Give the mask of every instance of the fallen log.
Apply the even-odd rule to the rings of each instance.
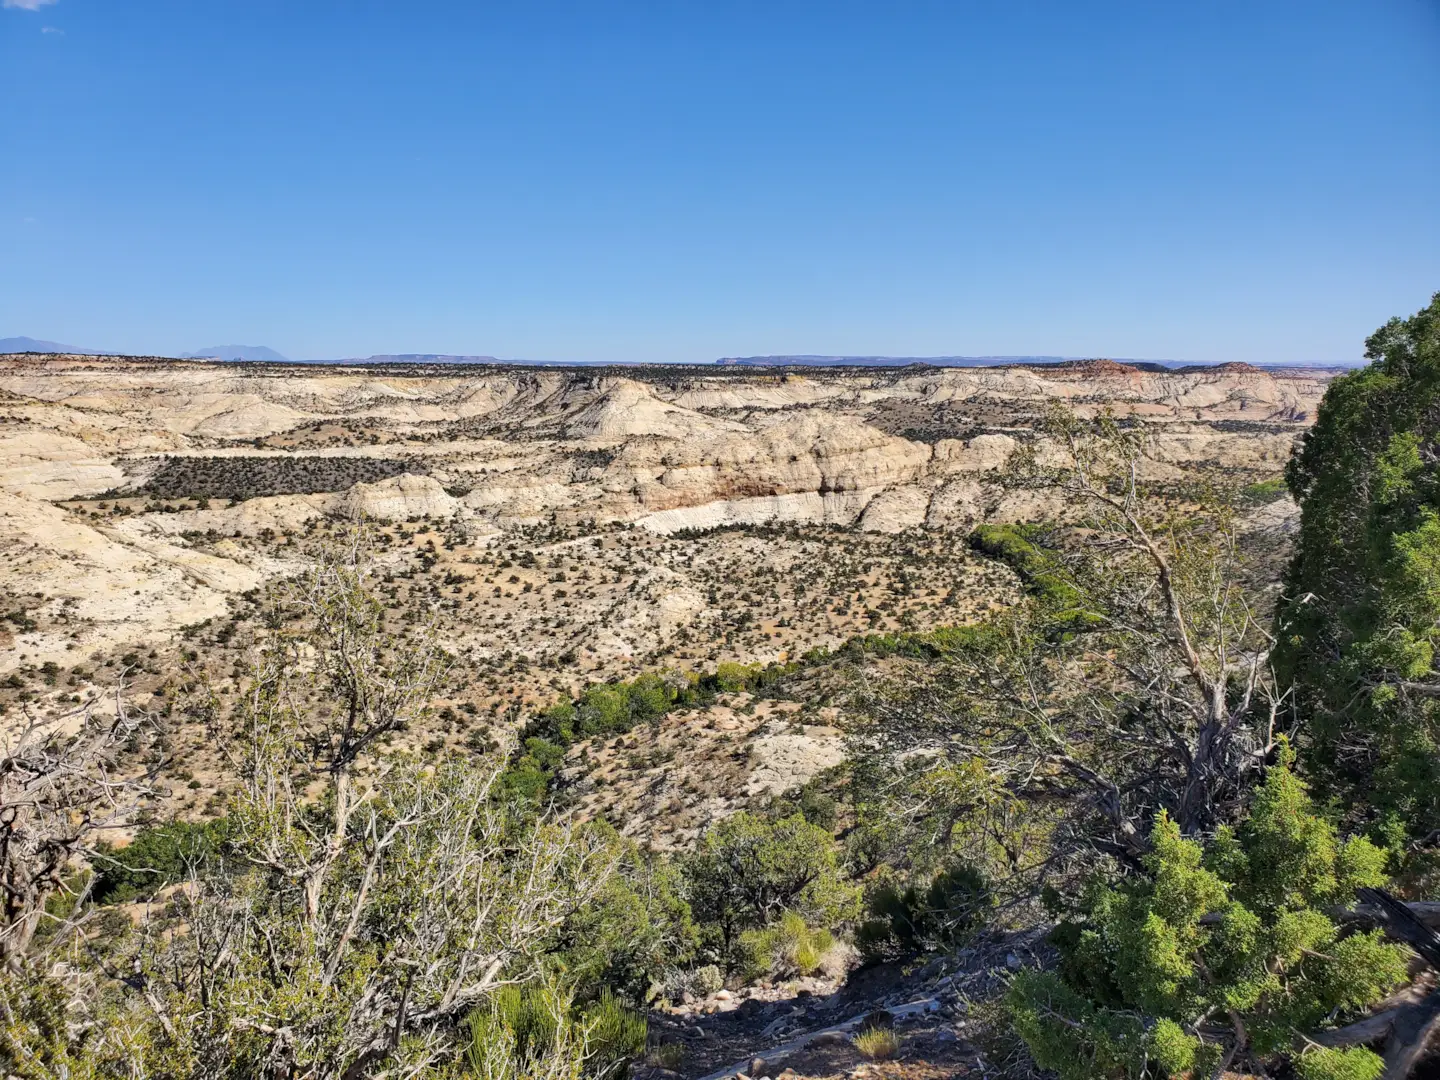
[[[1363,906],[1377,911],[1379,922],[1384,925],[1390,936],[1407,944],[1436,969],[1440,971],[1440,933],[1416,908],[1440,906],[1434,905],[1405,904],[1382,889],[1360,888],[1356,892]]]

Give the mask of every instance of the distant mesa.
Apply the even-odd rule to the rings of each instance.
[[[1247,374],[1262,373],[1264,369],[1250,363],[1233,361],[1210,365],[1192,365],[1179,369],[1182,372],[1192,372],[1205,371],[1215,373]]]
[[[274,350],[262,345],[249,346],[243,345],[216,345],[192,352],[180,354],[179,359],[212,359],[224,361],[237,361],[279,363],[289,363],[288,358]]]
[[[1187,363],[1175,360],[1034,355],[978,355],[916,356],[777,354],[718,358],[712,364],[724,367],[773,368],[797,367],[832,368],[900,368],[918,366],[945,368],[1028,367],[1058,367],[1095,375],[1118,375],[1123,371],[1236,373],[1286,369],[1341,372],[1361,362],[1287,362],[1256,365],[1241,363]],[[605,367],[647,367],[653,364],[580,360],[533,360],[470,354],[403,353],[316,360],[293,360],[264,345],[218,345],[183,353],[166,355],[173,359],[326,366],[366,365],[379,366],[473,366],[578,368]],[[0,354],[66,354],[84,356],[124,357],[137,355],[114,350],[80,347],[24,336],[0,338]],[[149,362],[167,357],[145,356]],[[678,366],[691,366],[691,362],[678,362]]]
[[[896,368],[916,365],[938,367],[1015,367],[1038,366],[1055,367],[1085,374],[1116,375],[1135,371],[1158,372],[1198,372],[1241,373],[1285,369],[1327,371],[1348,370],[1354,364],[1325,362],[1287,362],[1259,365],[1237,362],[1187,364],[1178,360],[1126,358],[1087,358],[1039,355],[910,357],[906,356],[835,356],[796,354],[721,358],[714,363],[725,366],[768,367],[855,367]]]
[[[598,367],[617,366],[601,361],[577,360],[532,360],[520,358],[503,359],[490,355],[450,354],[377,354],[366,357],[353,357],[321,362],[328,364],[346,365],[351,364],[382,365],[394,364],[405,365],[497,365],[509,367]],[[626,363],[618,366],[633,366]]]
[[[1054,366],[1072,373],[1093,376],[1120,375],[1133,375],[1138,370],[1169,370],[1165,366],[1156,362],[1132,361],[1120,362],[1104,358],[1087,360],[1075,360],[1058,362]]]

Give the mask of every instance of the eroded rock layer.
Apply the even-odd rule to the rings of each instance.
[[[266,366],[110,358],[13,356],[0,359],[0,590],[64,605],[101,640],[166,632],[223,611],[228,594],[251,589],[291,565],[280,548],[267,555],[215,546],[215,537],[285,536],[322,515],[364,516],[393,521],[444,517],[475,537],[538,524],[630,524],[658,535],[787,521],[895,534],[908,529],[967,529],[984,520],[1042,520],[1059,512],[1053,493],[1011,483],[1005,467],[1017,447],[1030,442],[1042,460],[1057,453],[1035,432],[1052,401],[1089,415],[1105,409],[1151,427],[1155,480],[1178,480],[1202,466],[1251,480],[1277,475],[1298,434],[1308,425],[1329,375],[1320,371],[1271,372],[1241,365],[1175,372],[1144,371],[1106,362],[1038,368],[765,371],[712,368],[578,369]],[[203,553],[188,540],[199,533],[211,538]]]

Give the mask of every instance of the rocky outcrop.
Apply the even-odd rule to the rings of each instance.
[[[112,461],[81,439],[44,431],[30,431],[0,439],[0,488],[37,499],[60,499],[81,497],[105,491],[124,482],[124,474]]]
[[[311,494],[251,498],[231,507],[144,515],[141,519],[148,530],[157,535],[180,536],[187,532],[216,533],[225,536],[255,537],[267,532],[286,534],[302,530],[311,521],[343,511],[344,497],[331,494]]]
[[[76,647],[101,648],[111,643],[163,638],[179,627],[224,614],[230,594],[255,588],[266,574],[239,562],[206,554],[145,534],[144,523],[132,520],[115,527],[94,527],[55,505],[0,490],[0,593],[28,597],[27,604],[41,606],[57,630],[20,633],[11,649],[0,650],[0,670],[12,669],[17,663],[72,658]]]
[[[589,439],[601,442],[612,442],[647,436],[671,439],[687,439],[713,437],[726,432],[744,433],[747,429],[741,424],[714,420],[694,411],[660,399],[646,385],[629,380],[618,380],[594,399],[563,419],[558,432],[567,439]]]
[[[746,793],[751,796],[761,794],[780,795],[804,784],[826,769],[838,766],[846,759],[842,732],[832,726],[804,725],[797,731],[789,724],[771,724],[751,743],[750,751],[755,763],[747,783]]]
[[[850,418],[809,411],[754,421],[752,430],[706,441],[682,443],[662,450],[656,486],[643,491],[644,504],[651,509],[697,505],[706,501],[763,495],[780,495],[810,492],[821,494],[875,489],[912,480],[927,466],[932,452],[928,446],[897,438]],[[635,462],[645,451],[639,448],[628,459]]]
[[[986,489],[977,479],[964,478],[947,481],[934,492],[927,510],[926,525],[932,528],[940,528],[967,532],[985,520]]]
[[[934,458],[938,469],[942,471],[993,471],[1003,468],[1019,444],[1015,438],[1005,434],[993,433],[979,435],[967,441],[949,439],[941,440],[935,445]]]
[[[367,517],[385,521],[402,521],[414,518],[448,518],[454,516],[461,505],[458,499],[451,497],[434,477],[406,473],[373,483],[357,483],[350,488],[342,504],[345,512],[354,517]]]
[[[924,525],[927,518],[932,492],[914,485],[905,485],[883,491],[868,503],[857,524],[860,529],[874,532],[895,533]]]
[[[744,499],[707,501],[644,515],[636,520],[636,524],[655,533],[668,534],[689,530],[706,530],[729,526],[783,523],[839,525],[851,525],[878,493],[878,489],[864,489],[859,491],[830,493],[806,492],[752,497]]]

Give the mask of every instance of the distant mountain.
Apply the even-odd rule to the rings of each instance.
[[[218,345],[179,355],[181,359],[215,359],[229,361],[243,361],[277,363],[289,363],[288,358],[265,346],[227,345]]]
[[[106,355],[104,350],[75,347],[54,342],[41,340],[21,336],[19,337],[0,338],[0,354],[21,353],[47,353],[89,355]]]

